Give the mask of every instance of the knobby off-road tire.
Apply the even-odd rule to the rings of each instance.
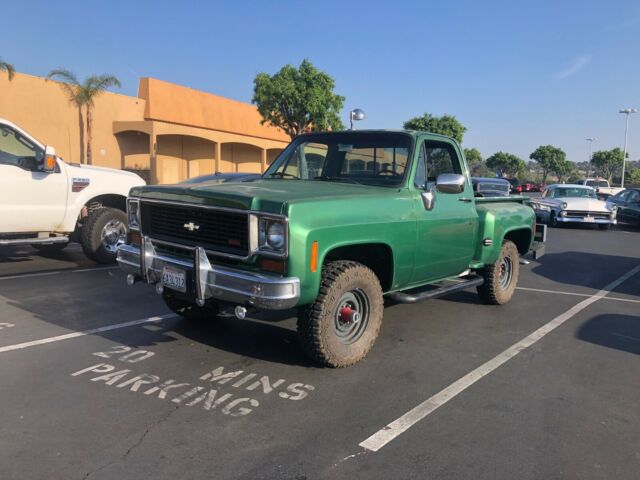
[[[383,295],[379,280],[372,270],[358,262],[341,260],[331,262],[323,266],[320,290],[315,302],[299,312],[297,327],[301,347],[307,355],[320,364],[334,368],[352,365],[363,359],[372,347],[379,333],[383,315]],[[354,311],[360,315],[359,321],[354,315]]]
[[[505,240],[502,246],[499,258],[494,264],[488,265],[479,271],[480,275],[484,278],[484,282],[481,286],[477,287],[478,294],[483,301],[488,304],[499,305],[504,304],[510,301],[515,291],[519,275],[519,253],[515,244],[509,240]]]
[[[162,296],[165,303],[170,310],[186,319],[196,321],[200,321],[215,320],[219,312],[219,307],[217,303],[213,302],[207,302],[202,308],[193,303],[177,298],[172,291],[166,288],[163,292]]]
[[[126,240],[127,224],[127,218],[126,213],[120,210],[112,208],[101,207],[91,212],[87,218],[81,230],[80,241],[84,252],[87,257],[100,263],[115,263],[116,259],[116,250],[118,245]],[[104,235],[106,230],[111,231],[118,230],[121,236],[120,240],[116,240],[113,234],[106,239]]]

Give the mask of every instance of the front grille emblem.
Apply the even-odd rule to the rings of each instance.
[[[188,222],[183,225],[183,227],[191,232],[198,231],[200,228],[201,227],[193,222]]]

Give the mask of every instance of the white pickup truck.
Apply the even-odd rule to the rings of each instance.
[[[115,263],[117,247],[125,242],[127,233],[126,198],[131,188],[145,184],[144,180],[134,173],[106,168],[67,163],[55,155],[54,149],[41,143],[13,123],[0,118],[0,246],[30,245],[42,251],[62,250],[71,240],[79,242],[87,256],[101,263]]]
[[[605,199],[622,191],[625,188],[615,187],[611,187],[609,181],[599,177],[594,178],[590,178],[579,180],[577,184],[591,187],[595,189],[597,197],[601,199]]]

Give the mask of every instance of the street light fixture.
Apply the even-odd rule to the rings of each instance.
[[[365,112],[361,109],[357,108],[349,112],[350,124],[350,129],[354,131],[354,121],[359,121],[364,120],[365,116]]]
[[[586,138],[586,141],[588,141],[590,146],[590,153],[589,157],[588,168],[586,177],[589,178],[591,165],[593,153],[593,142],[597,141],[597,137],[589,137],[591,138]]]
[[[630,114],[636,113],[639,111],[634,108],[626,108],[621,110],[620,108],[619,113],[626,115],[625,124],[625,137],[624,146],[623,163],[622,170],[621,187],[624,188],[624,183],[626,160],[627,147],[628,131],[628,126],[629,118]]]

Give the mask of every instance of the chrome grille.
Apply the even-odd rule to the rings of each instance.
[[[595,218],[604,219],[610,219],[610,214],[606,212],[597,212],[583,211],[567,210],[565,216],[570,217],[587,217],[587,216]]]
[[[248,214],[240,212],[190,205],[180,205],[157,202],[147,202],[141,201],[141,224],[142,234],[153,239],[189,246],[201,246],[207,250],[244,257],[248,255],[249,239]]]

